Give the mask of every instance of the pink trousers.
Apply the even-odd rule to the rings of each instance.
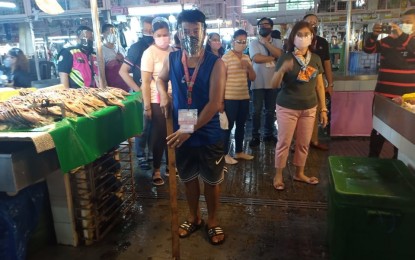
[[[305,166],[306,161],[307,159],[310,142],[312,136],[314,123],[316,115],[316,107],[305,110],[295,110],[282,107],[277,105],[276,108],[278,131],[278,141],[276,145],[275,158],[275,168],[286,168],[287,160],[291,143],[294,133],[296,133],[295,150],[293,161],[294,166]]]

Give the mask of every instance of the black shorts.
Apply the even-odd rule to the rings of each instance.
[[[193,180],[200,175],[203,181],[211,185],[215,185],[219,184],[223,181],[224,175],[223,171],[224,165],[224,146],[221,140],[220,143],[198,147],[181,147],[176,149],[176,166],[178,170],[180,179],[183,182],[188,182]]]

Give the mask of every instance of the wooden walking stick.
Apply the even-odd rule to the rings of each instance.
[[[178,220],[177,192],[176,167],[175,161],[176,161],[175,151],[174,148],[168,147],[168,159],[169,181],[169,189],[171,212],[171,221],[172,243],[172,259],[180,260],[180,250],[179,235],[178,231],[179,227]],[[167,136],[173,133],[173,122],[171,108],[167,119],[166,120],[167,132]]]

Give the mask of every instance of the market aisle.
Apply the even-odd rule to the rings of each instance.
[[[222,187],[222,204],[219,215],[221,223],[227,235],[227,240],[223,245],[215,247],[208,244],[204,230],[198,231],[188,238],[181,240],[181,259],[218,259],[328,259],[327,236],[327,219],[328,167],[327,155],[362,156],[367,155],[368,143],[367,138],[340,138],[331,141],[329,153],[312,149],[310,155],[306,171],[320,178],[320,184],[316,186],[290,181],[289,175],[293,168],[289,167],[285,173],[286,190],[282,192],[275,191],[272,186],[274,147],[270,144],[262,145],[253,151],[256,158],[251,162],[241,162],[236,165],[231,166]],[[51,246],[31,257],[29,259],[169,259],[171,255],[170,210],[168,203],[168,185],[156,188],[151,185],[151,171],[136,170],[137,192],[137,204],[131,218],[123,221],[103,240],[91,246],[75,248],[64,246]],[[187,208],[183,193],[183,186],[179,185],[179,221],[185,218]],[[392,146],[388,144],[381,157],[392,157]],[[207,218],[206,207],[203,198],[201,203],[203,218]]]

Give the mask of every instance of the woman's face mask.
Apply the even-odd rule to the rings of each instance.
[[[154,39],[155,45],[162,49],[166,49],[169,46],[170,42],[170,37],[168,36],[163,36],[159,37],[155,37]]]
[[[299,32],[298,32],[294,39],[294,45],[299,49],[309,48],[307,47],[311,45],[312,38],[314,36],[310,33],[306,33],[302,34]]]

